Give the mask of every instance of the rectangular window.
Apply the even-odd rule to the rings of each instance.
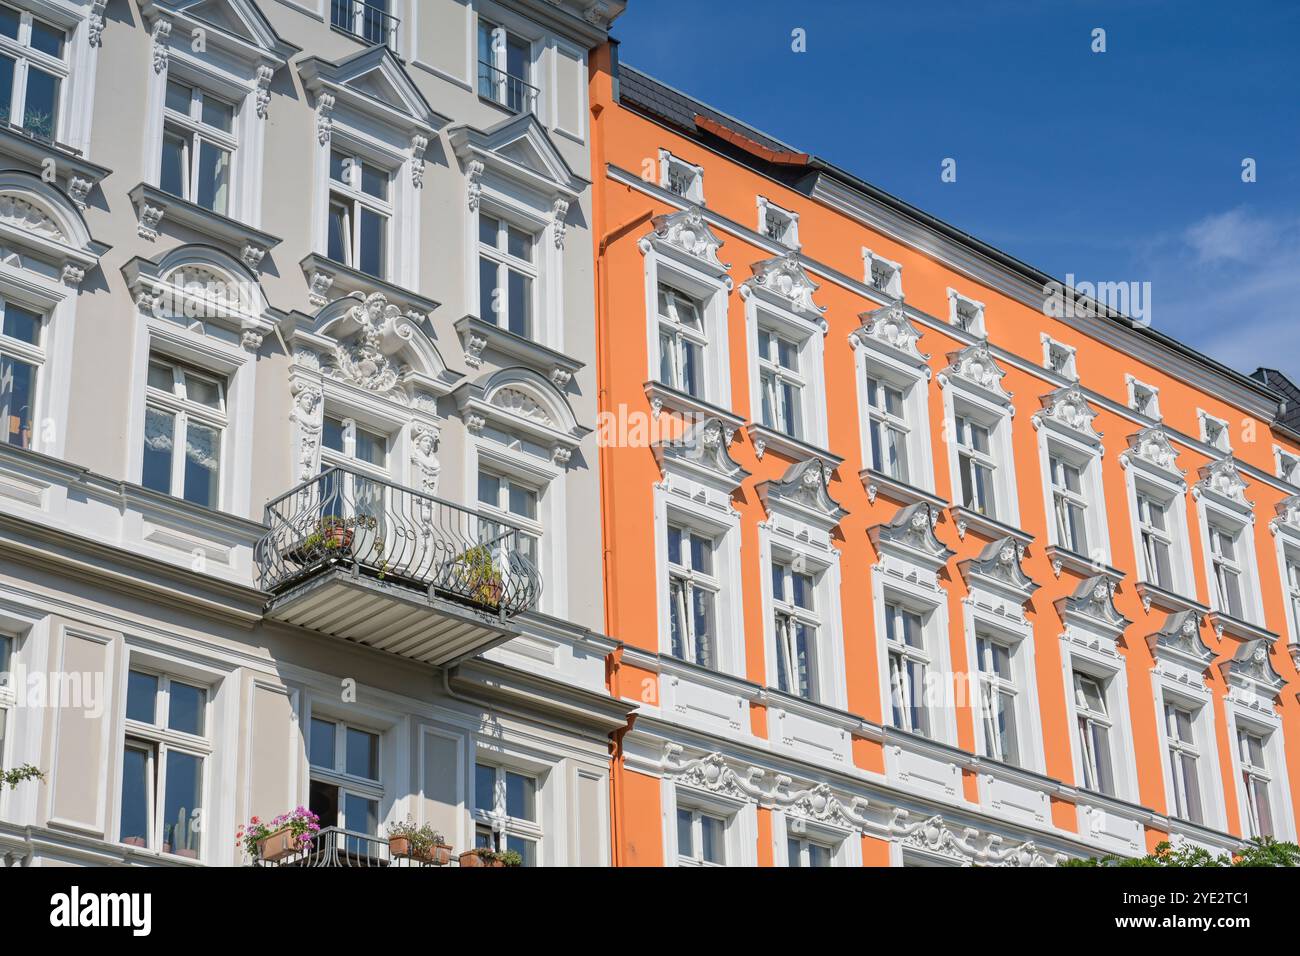
[[[227,425],[224,381],[207,373],[192,369],[155,353],[150,357],[146,393],[146,412],[141,483],[144,487],[214,509],[220,508],[220,467],[224,434]]]
[[[723,818],[703,811],[679,806],[677,810],[677,852],[679,865],[708,866],[726,866],[726,847],[725,842],[726,822]]]
[[[926,673],[930,663],[923,631],[922,615],[892,603],[885,603],[885,614],[892,724],[901,729],[927,737],[931,734],[930,719],[926,697]]]
[[[760,328],[758,332],[758,352],[761,412],[762,424],[795,438],[802,438],[804,433],[803,412],[804,379],[800,371],[800,346],[798,342],[773,330]]]
[[[58,137],[62,90],[70,73],[65,53],[66,32],[24,11],[0,4],[0,121],[44,142],[53,142]]]
[[[202,849],[204,778],[204,765],[211,748],[206,736],[209,689],[172,676],[133,669],[128,674],[126,710],[126,733],[123,745],[119,841],[125,844],[197,859]]]
[[[659,334],[659,379],[663,384],[697,398],[704,398],[704,380],[703,357],[707,342],[704,329],[702,303],[667,284],[660,282],[657,291]]]
[[[389,236],[393,210],[390,194],[392,176],[391,172],[359,156],[331,149],[329,175],[327,257],[378,279],[387,279],[390,240]]]
[[[1137,496],[1140,536],[1145,580],[1167,590],[1172,589],[1174,584],[1171,559],[1172,549],[1172,537],[1167,506],[1140,491]]]
[[[540,569],[540,543],[543,530],[539,514],[540,494],[538,490],[513,477],[480,468],[478,475],[478,500],[485,515],[480,521],[480,536],[484,543],[501,542],[508,529],[506,525],[491,521],[491,515],[495,513],[507,519],[510,527],[518,527],[522,532],[510,539],[516,552],[529,562],[533,568]],[[509,561],[504,561],[503,566],[509,567]]]
[[[42,340],[43,330],[43,316],[15,303],[0,299],[0,437],[5,443],[24,448],[32,447],[36,425],[35,412],[38,376],[45,360]]]
[[[959,472],[963,506],[994,519],[997,513],[994,480],[996,467],[991,448],[992,432],[989,427],[962,415],[957,415],[955,420],[957,436]]]
[[[829,847],[804,839],[789,837],[787,842],[788,866],[802,868],[822,868],[831,866],[833,852]]]
[[[988,756],[1008,764],[1020,766],[1020,753],[1017,728],[1017,705],[1018,693],[1013,670],[1013,650],[1011,646],[986,635],[978,635],[976,640],[981,694],[980,704],[982,712],[985,742]]]
[[[1167,702],[1165,706],[1166,731],[1175,816],[1200,824],[1204,822],[1199,781],[1198,766],[1199,753],[1196,744],[1194,730],[1195,715],[1191,709]]]
[[[820,624],[814,598],[815,581],[812,575],[796,570],[791,563],[772,561],[772,578],[778,690],[812,700],[816,699],[817,677],[817,639]]]
[[[684,527],[668,525],[669,607],[672,656],[709,668],[717,667],[715,629],[716,605],[719,589],[715,568],[715,544],[712,538]]]
[[[1087,789],[1113,796],[1115,792],[1110,739],[1111,725],[1103,683],[1100,679],[1076,670],[1073,674],[1078,740],[1084,777],[1083,786]]]
[[[530,41],[480,17],[478,32],[478,92],[480,96],[505,107],[513,113],[532,112],[535,108],[538,89],[531,84],[532,49]]]
[[[381,739],[377,733],[323,717],[313,716],[310,723],[308,746],[310,783],[309,788],[309,809],[319,816],[322,827],[337,827],[355,834],[374,836],[378,834],[379,811],[383,790],[380,780],[381,762]],[[362,842],[352,837],[344,843],[349,853],[362,852]]]
[[[1053,454],[1049,459],[1050,476],[1057,535],[1060,546],[1081,555],[1088,555],[1086,521],[1087,502],[1083,490],[1083,472],[1081,468]]]
[[[395,48],[395,33],[397,22],[391,15],[391,0],[331,0],[331,22],[333,26],[364,40],[371,45],[382,44]]]
[[[164,127],[159,186],[164,191],[222,215],[230,214],[230,200],[232,157],[237,143],[234,131],[236,107],[213,96],[198,88],[173,79],[167,79],[164,112]]]
[[[514,851],[519,853],[525,867],[539,866],[539,850],[543,836],[539,813],[539,785],[536,777],[507,768],[479,762],[475,767],[474,811],[476,820],[476,847],[485,847],[500,852]]]
[[[1289,609],[1295,634],[1300,638],[1300,559],[1289,553],[1285,564],[1286,570],[1286,583]]]
[[[1264,735],[1239,728],[1238,739],[1241,768],[1251,837],[1275,836],[1270,799],[1270,786],[1271,776],[1268,770],[1266,754],[1267,739]]]
[[[1220,526],[1211,524],[1209,528],[1210,547],[1217,609],[1237,619],[1242,619],[1244,615],[1242,595],[1242,584],[1243,570],[1238,555],[1237,536]]]
[[[873,377],[868,376],[867,383],[871,466],[874,470],[906,483],[909,479],[908,456],[908,443],[909,427],[905,418],[905,393],[903,389]]]
[[[535,326],[535,292],[538,276],[535,260],[536,240],[532,233],[504,219],[480,212],[479,217],[479,278],[480,318],[504,328],[524,338],[538,339],[538,331]]]

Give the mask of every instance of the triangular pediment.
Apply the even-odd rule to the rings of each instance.
[[[267,59],[283,64],[300,49],[281,38],[254,0],[153,0],[142,7],[147,20],[161,17],[191,21],[212,29],[217,39],[227,41],[224,46],[245,47],[246,51],[257,50]]]
[[[481,162],[503,175],[531,185],[551,197],[576,197],[588,184],[587,180],[576,174],[567,163],[542,125],[532,113],[525,113],[505,120],[485,130],[463,125],[448,131],[453,149],[461,163]]]
[[[373,46],[335,64],[315,56],[297,63],[305,88],[319,98],[324,91],[346,102],[351,101],[373,117],[375,104],[383,107],[389,124],[410,132],[420,131],[430,135],[447,122],[446,118],[434,111],[417,87],[402,64],[386,46]]]

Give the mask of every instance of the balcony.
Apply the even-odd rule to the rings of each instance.
[[[413,857],[395,857],[390,853],[388,841],[371,835],[330,827],[321,830],[311,846],[274,861],[258,861],[255,865],[262,867],[299,867],[308,868],[331,867],[362,868],[406,867],[434,867],[435,863]],[[457,860],[453,854],[449,866],[457,866]]]
[[[371,45],[385,45],[396,54],[399,20],[388,12],[389,3],[385,0],[369,4],[360,0],[331,0],[331,24],[336,28]]]
[[[360,472],[334,466],[270,502],[266,509],[266,532],[254,550],[258,585],[273,596],[265,611],[267,617],[434,665],[449,666],[518,635],[511,619],[537,605],[542,582],[530,555],[535,540],[508,523]]]
[[[478,91],[480,96],[505,107],[514,114],[535,112],[539,89],[518,76],[503,71],[484,61],[478,61]]]

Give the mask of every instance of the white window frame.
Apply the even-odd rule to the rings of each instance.
[[[511,110],[516,113],[538,113],[541,108],[541,72],[538,51],[545,46],[545,41],[520,29],[522,25],[517,18],[494,6],[489,12],[480,11],[472,33],[474,91],[480,98],[511,111],[507,82],[511,79],[521,82],[536,92],[522,91],[533,100],[519,110]],[[495,86],[500,85],[502,92],[495,90],[490,96],[482,93],[479,81],[480,50],[479,39],[484,27],[491,27],[491,47],[492,61],[486,65],[497,72],[493,77]],[[508,72],[508,46],[511,39],[521,41],[528,49],[525,76],[517,76]]]
[[[193,83],[179,77],[168,78],[167,84],[188,87],[191,93],[188,113],[183,114],[171,108],[164,99],[163,146],[169,130],[183,134],[185,140],[187,175],[180,198],[195,205],[201,205],[198,201],[199,159],[203,142],[210,143],[228,154],[228,198],[225,209],[211,211],[230,218],[238,188],[236,177],[239,167],[239,134],[241,126],[240,112],[243,103],[230,101],[219,95],[210,93],[198,83]],[[231,109],[231,132],[223,131],[204,122],[202,118],[203,103],[208,97]],[[161,154],[159,164],[159,185],[161,189]]]
[[[799,214],[776,204],[760,194],[757,198],[757,232],[766,238],[791,249],[798,249],[800,245],[798,232]]]
[[[903,298],[902,267],[901,263],[885,258],[864,246],[861,251],[863,262],[863,282],[869,288],[880,294],[899,300]]]
[[[328,259],[328,230],[334,205],[345,205],[348,211],[349,232],[344,259],[338,263],[361,273],[361,212],[363,208],[383,218],[384,228],[381,275],[373,277],[381,281],[393,281],[394,264],[395,216],[394,194],[397,190],[398,172],[384,161],[378,161],[358,150],[345,148],[345,142],[332,143],[329,152],[329,164],[332,168],[334,153],[340,153],[343,158],[343,176],[357,179],[364,175],[363,166],[371,166],[387,176],[386,201],[365,192],[358,183],[347,183],[328,174],[326,206],[326,241],[325,254]]]
[[[947,293],[949,308],[948,320],[950,325],[977,338],[983,338],[987,336],[985,316],[985,304],[961,293],[949,286]],[[963,319],[963,314],[967,315],[969,319]]]
[[[1141,381],[1130,374],[1126,374],[1125,378],[1127,393],[1127,407],[1152,420],[1157,421],[1162,420],[1159,401],[1159,388]]]
[[[1077,369],[1077,348],[1066,344],[1051,337],[1046,333],[1041,333],[1041,339],[1043,346],[1043,367],[1070,381],[1078,381],[1079,377]],[[1062,358],[1059,363],[1055,360],[1058,356]]]
[[[73,31],[66,24],[54,21],[45,16],[37,16],[21,6],[22,0],[7,0],[3,5],[20,14],[19,33],[17,40],[0,34],[0,52],[14,60],[12,100],[9,105],[9,124],[25,129],[25,119],[28,72],[34,67],[56,78],[58,85],[58,100],[55,120],[50,139],[55,143],[61,142],[60,133],[67,125],[65,115],[69,98],[66,92],[72,72]],[[63,57],[58,59],[31,46],[32,20],[39,20],[42,24],[64,33]]]
[[[1261,583],[1256,556],[1255,524],[1249,510],[1229,510],[1202,494],[1195,497],[1202,533],[1202,556],[1208,590],[1208,604],[1213,610],[1253,625],[1263,627],[1265,622]],[[1218,584],[1219,567],[1238,574],[1238,587],[1241,615],[1233,614],[1222,598]],[[1235,555],[1232,560],[1222,557],[1215,548],[1214,534],[1216,530],[1232,539]]]
[[[1165,591],[1188,598],[1195,596],[1195,586],[1192,574],[1191,551],[1186,502],[1186,485],[1182,481],[1160,475],[1153,470],[1143,468],[1140,474],[1135,474],[1139,459],[1133,457],[1127,469],[1127,489],[1131,519],[1132,545],[1136,560],[1137,576],[1135,580],[1153,585]],[[1139,504],[1139,496],[1144,496],[1161,505],[1168,520],[1165,534],[1169,543],[1169,558],[1172,581],[1165,585],[1154,579],[1146,569],[1143,536],[1144,524]]]
[[[658,149],[659,187],[687,202],[701,205],[705,204],[703,180],[704,171],[702,166],[690,163],[662,147]],[[679,183],[683,184],[680,190],[674,186]]]
[[[528,309],[528,333],[512,333],[533,341],[543,342],[548,341],[547,331],[549,324],[543,311],[543,285],[542,268],[545,264],[545,229],[535,221],[527,220],[495,203],[481,201],[477,213],[476,262],[480,264],[476,274],[477,282],[481,285],[481,263],[485,258],[495,263],[497,271],[496,300],[499,306],[492,315],[479,318],[510,332],[510,324],[508,272],[513,271],[528,279],[530,291]],[[529,238],[532,260],[521,259],[509,253],[508,234],[511,228],[526,234]],[[484,217],[495,219],[498,224],[497,237],[498,245],[488,246],[481,241],[481,225]],[[475,300],[481,312],[482,291],[479,287]]]
[[[32,308],[27,302],[13,300],[5,295],[4,283],[0,280],[0,358],[29,365],[33,370],[32,404],[28,412],[32,430],[26,447],[39,450],[42,444],[44,392],[45,381],[49,376],[47,342],[51,335],[49,310]],[[33,314],[39,319],[36,345],[5,335],[3,331],[5,314],[11,302],[15,306]],[[4,423],[5,427],[0,432],[0,444],[5,444],[9,424]]]
[[[1108,566],[1113,562],[1103,477],[1101,447],[1076,440],[1055,430],[1049,434],[1047,428],[1039,428],[1040,463],[1049,543],[1087,558],[1090,562]],[[1077,468],[1080,473],[1080,493],[1066,495],[1083,507],[1087,550],[1081,551],[1071,546],[1063,539],[1058,519],[1056,500],[1057,490],[1052,462],[1053,458]]]
[[[710,815],[724,821],[725,866],[732,867],[757,866],[757,831],[756,808],[753,803],[724,795],[694,788],[665,777],[661,779],[661,803],[664,809],[663,821],[664,859],[666,866],[699,866],[697,859],[683,858],[678,851],[677,822],[677,809]]]
[[[1283,598],[1287,605],[1286,613],[1289,641],[1292,646],[1300,645],[1300,534],[1290,534],[1280,530],[1276,534],[1276,545],[1280,579],[1282,583]]]
[[[1137,780],[1128,697],[1128,685],[1122,657],[1116,653],[1084,647],[1075,641],[1062,641],[1062,668],[1068,717],[1069,737],[1076,786],[1089,792],[1133,803],[1138,801]],[[1108,739],[1115,793],[1111,794],[1088,789],[1085,784],[1084,756],[1079,738],[1078,725],[1081,710],[1077,703],[1074,675],[1077,671],[1097,681],[1103,692],[1107,711]]]
[[[1232,454],[1232,449],[1230,425],[1227,420],[1214,416],[1202,409],[1197,408],[1197,415],[1200,440],[1222,454]]]
[[[1208,802],[1205,798],[1205,770],[1207,765],[1202,752],[1204,748],[1197,726],[1200,708],[1180,699],[1168,697],[1163,702],[1164,755],[1167,763],[1167,788],[1172,799],[1166,805],[1172,816],[1200,825],[1209,824]],[[1183,757],[1190,757],[1195,765],[1196,781],[1192,794],[1199,805],[1201,820],[1194,819],[1190,814],[1189,788]],[[1184,740],[1178,735],[1176,714],[1187,713],[1192,740]]]
[[[907,427],[907,485],[933,493],[935,489],[935,475],[928,400],[930,367],[923,357],[914,354],[908,362],[870,335],[856,334],[851,338],[854,345],[858,396],[861,460],[866,467],[874,468],[871,442],[868,379],[878,380],[904,393],[903,420]]]
[[[306,721],[308,735],[313,731],[313,721],[319,721],[334,724],[334,762],[332,767],[323,767],[310,763],[311,747],[308,739],[306,754],[308,800],[312,781],[338,789],[339,821],[321,820],[321,828],[336,827],[358,833],[365,833],[363,829],[347,821],[345,796],[350,795],[376,803],[376,833],[368,835],[379,838],[385,816],[385,774],[389,769],[385,756],[386,738],[385,729],[368,723],[364,718],[338,716],[333,710],[319,710],[313,707]],[[377,774],[374,780],[346,772],[346,741],[349,728],[375,737]]]
[[[814,529],[798,529],[792,534],[782,534],[770,528],[759,528],[759,557],[764,569],[761,590],[764,613],[764,629],[766,653],[766,683],[779,691],[778,641],[782,639],[777,627],[777,616],[783,615],[814,628],[814,639],[808,653],[812,659],[809,696],[803,697],[796,688],[782,691],[790,696],[841,709],[847,706],[839,593],[840,575],[838,561],[831,552],[807,546],[805,542],[818,536]],[[784,576],[792,586],[792,573],[801,573],[811,577],[813,609],[797,608],[792,600],[778,601],[774,592],[774,567],[784,568]]]
[[[149,354],[148,365],[169,364],[173,375],[172,393],[168,393],[149,383],[146,371],[145,396],[146,423],[149,410],[156,410],[172,416],[172,469],[169,496],[184,499],[186,454],[180,436],[187,438],[190,421],[218,431],[218,449],[217,500],[207,506],[213,510],[225,510],[230,495],[225,483],[228,436],[230,421],[227,398],[230,382],[225,378],[177,359],[164,352]],[[188,398],[185,393],[186,376],[193,373],[217,386],[221,408],[216,410]]]
[[[1251,805],[1245,784],[1244,775],[1248,769],[1242,758],[1240,736],[1243,731],[1264,738],[1265,766],[1261,769],[1268,775],[1268,790],[1274,837],[1281,841],[1294,840],[1296,831],[1293,817],[1285,751],[1280,720],[1275,713],[1266,714],[1253,709],[1248,713],[1242,713],[1245,705],[1230,698],[1225,704],[1225,714],[1230,733],[1230,758],[1232,777],[1236,792],[1241,833],[1248,837],[1253,834]]]
[[[819,448],[825,448],[829,443],[826,398],[824,346],[825,331],[809,321],[760,299],[754,295],[745,295],[745,302],[749,361],[750,416],[753,421],[774,435]],[[767,425],[762,422],[763,377],[765,372],[779,383],[788,380],[800,387],[800,435],[788,435],[780,425]],[[760,351],[760,335],[762,331],[776,334],[797,346],[797,371],[780,368],[777,363],[763,356]],[[773,412],[780,418],[778,409]]]
[[[1008,484],[1004,477],[1003,461],[1010,461],[1004,454],[1002,432],[1004,422],[1002,416],[989,415],[986,410],[971,406],[960,398],[954,405],[950,434],[954,436],[950,445],[954,471],[953,489],[954,499],[961,506],[995,520],[1014,525],[1016,521],[1008,520],[1003,514],[1003,508],[1015,507],[1007,488]],[[975,480],[975,469],[985,469],[989,474],[988,489],[994,500],[981,504],[978,499],[978,486]],[[972,439],[972,425],[986,431],[988,451],[979,450]],[[963,491],[967,462],[971,471],[970,484],[974,500],[967,502]]]
[[[479,829],[491,830],[492,848],[499,852],[507,851],[509,838],[513,837],[532,842],[534,846],[534,866],[543,866],[547,863],[546,818],[544,799],[548,791],[546,784],[550,774],[501,761],[499,754],[480,749],[475,755],[472,778],[475,790],[469,805],[472,809],[474,839],[476,845]],[[508,773],[532,780],[534,785],[534,820],[510,816],[508,810],[505,779]],[[477,779],[479,766],[491,768],[494,774],[492,810],[484,810],[478,806]]]
[[[827,850],[829,855],[828,868],[856,867],[861,865],[861,841],[854,832],[817,820],[809,819],[786,810],[775,810],[773,814],[773,861],[776,866],[789,867],[793,865],[789,855],[789,843],[793,841],[800,844],[801,861],[799,866],[807,867],[807,845],[815,844]]]
[[[705,393],[708,377],[706,369],[709,341],[705,324],[705,306],[700,300],[667,282],[660,280],[656,293],[656,314],[658,325],[660,349],[656,351],[660,356],[657,380],[675,390],[701,400],[707,399]],[[686,348],[694,348],[698,357],[695,368],[697,394],[691,392],[684,381],[684,373]],[[664,382],[662,363],[662,342],[665,335],[671,343],[671,381]],[[688,303],[698,322],[698,330],[682,319],[680,304]]]
[[[642,245],[646,288],[646,319],[648,359],[647,382],[660,382],[658,289],[661,282],[693,298],[702,307],[703,335],[706,343],[701,364],[702,394],[697,400],[725,410],[731,404],[727,306],[730,279],[716,277],[675,259],[670,259],[656,250],[651,243]]]

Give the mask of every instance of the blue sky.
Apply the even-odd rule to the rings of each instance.
[[[1152,325],[1245,372],[1270,364],[1300,381],[1300,8],[1296,0],[1197,2],[1190,0],[1027,0],[875,2],[871,0],[755,0],[711,3],[698,0],[633,0],[614,28],[623,60],[799,148],[816,154],[1054,276],[1084,280],[1151,283]],[[941,162],[956,158],[956,182],[941,182]],[[1242,160],[1255,159],[1257,182],[1242,183]],[[1106,53],[1092,53],[1092,30],[1105,29]],[[804,29],[807,51],[792,52],[791,34]]]

